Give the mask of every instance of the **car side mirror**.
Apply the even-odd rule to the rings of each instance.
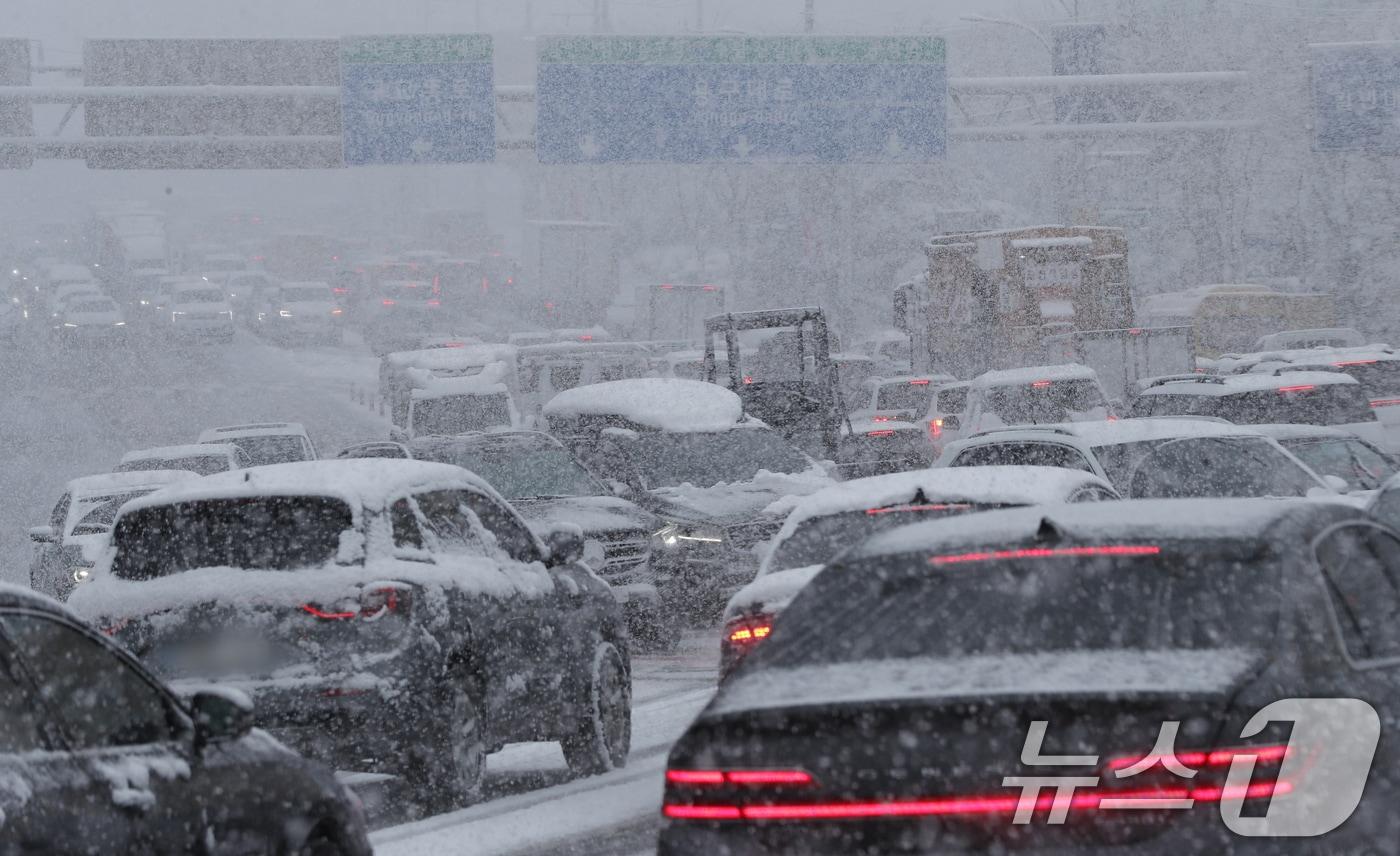
[[[959,415],[946,415],[942,417],[942,428],[945,430],[961,430],[961,419]]]
[[[549,531],[544,540],[549,553],[548,566],[553,567],[574,563],[583,558],[585,550],[585,541],[582,531],[576,526],[564,525]]]
[[[1331,474],[1322,476],[1323,482],[1337,492],[1343,494],[1351,492],[1350,484],[1344,479],[1338,476]]]
[[[28,528],[28,534],[31,540],[37,543],[43,544],[52,543],[56,540],[53,527],[45,525],[32,527]]]
[[[212,687],[196,692],[191,701],[191,710],[194,720],[194,743],[197,751],[212,743],[240,739],[252,729],[254,720],[254,707],[252,701],[241,691],[226,687]]]

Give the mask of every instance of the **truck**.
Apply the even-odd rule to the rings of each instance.
[[[942,371],[966,378],[991,370],[1074,361],[1096,369],[1110,395],[1121,396],[1131,383],[1141,377],[1194,371],[1195,364],[1190,327],[1145,327],[1137,322],[1128,276],[1127,241],[1121,229],[1106,227],[1049,225],[981,232],[963,232],[937,236],[926,243],[927,273],[896,288],[893,305],[895,326],[909,336],[911,368],[916,372]]]
[[[615,299],[619,281],[619,263],[617,245],[618,226],[614,223],[593,221],[527,220],[525,234],[526,238],[524,272],[525,285],[533,299],[535,314],[549,326],[566,326],[553,321],[566,321],[568,326],[580,326],[602,322],[608,305]]]

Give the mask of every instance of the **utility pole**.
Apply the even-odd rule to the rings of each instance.
[[[805,0],[804,19],[804,33],[810,33],[814,32],[815,26],[815,0]]]

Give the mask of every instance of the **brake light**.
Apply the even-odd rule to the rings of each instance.
[[[1290,386],[1280,387],[1276,390],[1279,394],[1298,392],[1302,392],[1315,390],[1315,385],[1297,385],[1295,386]]]
[[[909,385],[925,386],[930,384],[930,380],[926,379],[914,379],[909,381]]]
[[[392,306],[396,305],[396,301],[390,298],[386,298],[381,301],[382,305],[387,306]]]
[[[441,299],[433,298],[426,301],[426,305],[434,307],[441,307]]]
[[[489,281],[487,277],[482,277],[481,284],[481,290],[483,294],[487,293],[489,290]]]
[[[905,512],[961,511],[971,509],[973,505],[966,503],[933,503],[931,504],[904,505],[865,509],[865,514],[870,515]]]
[[[1160,547],[1153,545],[1105,545],[1103,546],[1081,546],[1057,548],[1027,548],[936,556],[930,558],[929,563],[933,565],[944,565],[999,560],[1013,560],[1031,558],[1048,558],[1114,556],[1124,557],[1158,555],[1161,551]]]
[[[692,786],[715,786],[723,784],[750,785],[811,785],[816,782],[811,774],[802,769],[754,769],[732,770],[687,770],[667,769],[666,780],[668,784]]]
[[[754,382],[753,376],[747,376],[747,375],[743,377],[743,383],[747,385],[749,384],[753,384]]]
[[[1370,401],[1370,407],[1375,408],[1400,405],[1400,398],[1388,398],[1386,399],[1376,399]]]
[[[1031,383],[1031,387],[1036,388],[1045,388],[1051,386],[1052,382],[1048,380],[1041,380],[1039,381],[1035,381]]]
[[[736,820],[741,819],[741,813],[738,807],[734,806],[671,805],[665,805],[663,812],[665,817],[673,819],[704,820]]]
[[[894,429],[885,429],[881,430],[867,431],[867,436],[873,437],[892,436],[896,433]]]
[[[713,285],[702,285],[702,291],[712,292],[717,290],[717,287]]]
[[[1144,332],[1142,328],[1129,328],[1128,332],[1131,335],[1140,335]]]
[[[732,631],[727,638],[732,642],[743,643],[755,641],[765,638],[771,633],[771,625],[762,624],[758,625],[741,627]]]
[[[873,422],[878,423],[889,422],[893,420],[888,416],[874,416],[872,419]]]
[[[934,418],[929,421],[929,431],[930,437],[936,439],[940,437],[943,429],[943,418]]]
[[[131,623],[131,619],[118,619],[110,625],[100,628],[100,632],[104,635],[110,637],[114,636]]]
[[[593,341],[594,337],[589,334],[579,335],[579,341],[584,342],[588,342]]]
[[[1368,365],[1375,364],[1379,361],[1376,359],[1362,359],[1360,360],[1339,361],[1333,363],[1334,366],[1339,367],[1343,367],[1361,365]]]
[[[658,287],[662,290],[666,290],[669,291],[674,290],[674,285],[670,284],[663,284]]]
[[[333,287],[332,290],[333,294],[344,295],[348,293],[350,289],[343,287]]]

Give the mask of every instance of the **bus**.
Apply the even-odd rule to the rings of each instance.
[[[1241,353],[1253,350],[1261,337],[1281,331],[1335,327],[1336,306],[1333,294],[1320,292],[1283,292],[1267,286],[1254,284],[1211,284],[1180,291],[1152,295],[1141,302],[1141,310],[1144,323],[1154,325],[1187,325],[1192,328],[1195,350],[1198,356],[1213,358],[1226,353]]]

